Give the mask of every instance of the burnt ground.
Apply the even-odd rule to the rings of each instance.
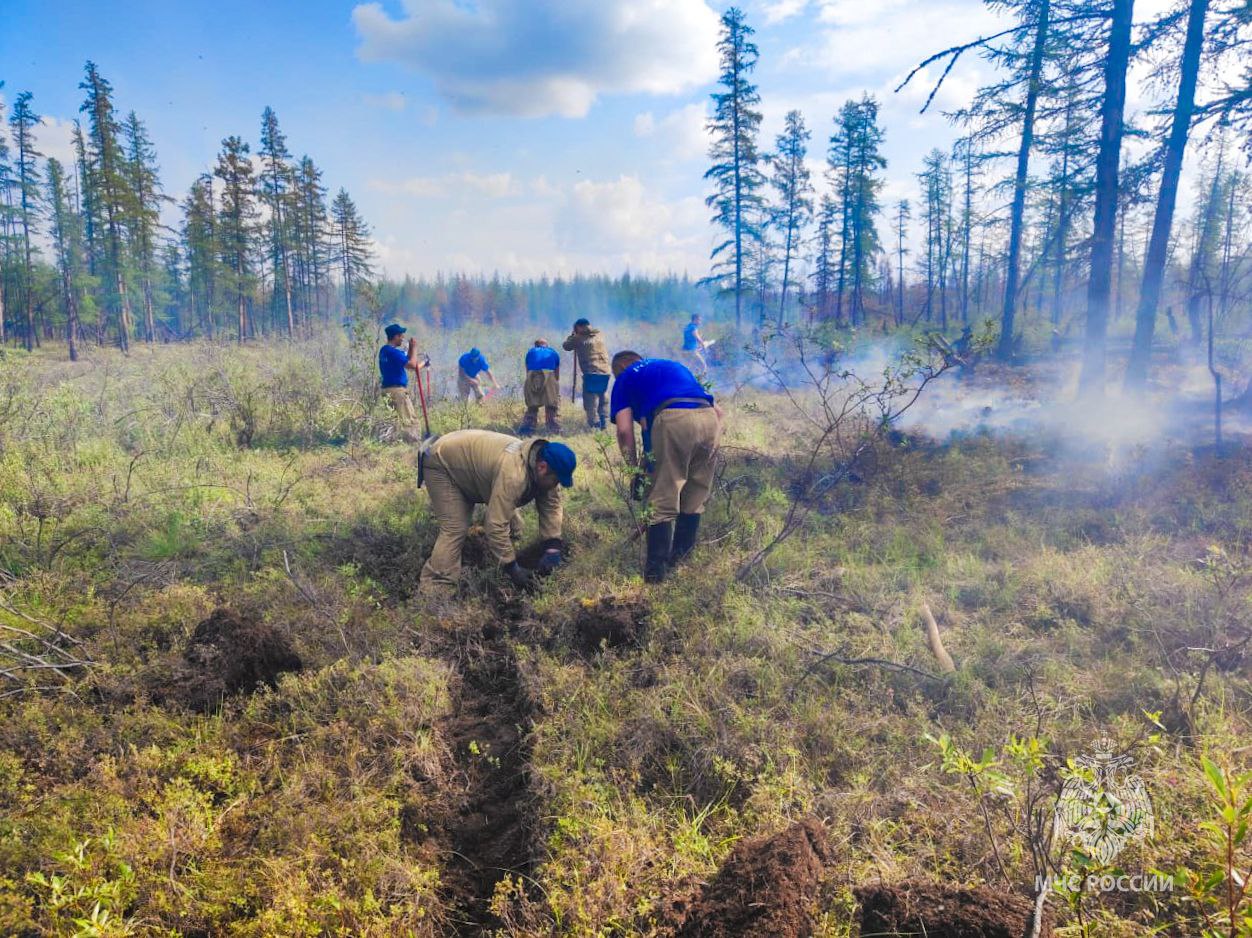
[[[649,613],[647,605],[640,600],[630,599],[621,600],[611,595],[595,600],[585,600],[577,611],[574,623],[577,645],[586,654],[594,653],[604,647],[636,646],[641,644]]]
[[[169,661],[151,671],[144,682],[149,685],[149,696],[154,703],[204,712],[212,711],[229,695],[252,692],[263,686],[275,686],[281,673],[302,670],[303,664],[283,633],[254,614],[221,606],[196,626],[180,659]]]
[[[1033,903],[1026,897],[983,886],[970,888],[949,886],[932,882],[912,881],[892,885],[876,884],[856,888],[854,892],[860,904],[860,933],[863,938],[874,936],[926,936],[930,938],[1024,938],[1029,935],[1033,919]],[[1050,917],[1046,914],[1038,932],[1039,938],[1049,938],[1053,933]]]
[[[672,897],[662,913],[667,920],[658,933],[675,938],[802,938],[811,934],[814,926],[813,913],[826,864],[831,860],[825,832],[819,822],[807,818],[775,834],[743,841],[735,846],[713,879],[685,896]]]

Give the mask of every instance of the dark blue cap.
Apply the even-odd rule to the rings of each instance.
[[[590,326],[589,320],[585,318],[579,318],[573,324],[575,328],[582,326]]]
[[[573,484],[573,474],[577,464],[576,455],[569,447],[561,443],[553,442],[547,442],[544,447],[540,457],[557,476],[562,486],[570,488]]]
[[[404,334],[407,331],[405,327],[396,323],[388,324],[384,330],[387,338],[391,339],[398,335]]]

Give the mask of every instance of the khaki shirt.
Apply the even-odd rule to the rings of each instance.
[[[544,539],[561,537],[563,521],[560,487],[541,493],[533,482],[534,468],[546,439],[524,441],[505,434],[479,429],[465,429],[446,434],[437,440],[427,457],[441,464],[462,494],[472,502],[486,504],[485,533],[491,552],[502,565],[517,559],[510,536],[510,520],[518,508],[534,500],[539,518],[539,536]]]
[[[565,351],[576,351],[579,368],[584,374],[610,374],[610,360],[603,337],[599,329],[592,327],[586,335],[572,333],[567,337],[562,346]]]

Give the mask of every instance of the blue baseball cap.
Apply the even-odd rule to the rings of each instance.
[[[563,487],[573,487],[573,473],[576,468],[577,462],[575,453],[567,446],[561,443],[547,442],[541,453],[541,458],[557,476],[560,483]]]
[[[385,334],[388,339],[391,339],[398,335],[404,334],[407,331],[405,327],[397,323],[393,323],[386,326],[385,330]]]

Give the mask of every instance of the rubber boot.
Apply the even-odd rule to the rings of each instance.
[[[686,558],[696,544],[701,515],[697,514],[679,514],[675,526],[670,560],[672,565],[676,565]]]
[[[647,552],[644,573],[645,583],[661,583],[665,578],[671,553],[674,527],[672,522],[664,522],[650,525],[647,530]]]

